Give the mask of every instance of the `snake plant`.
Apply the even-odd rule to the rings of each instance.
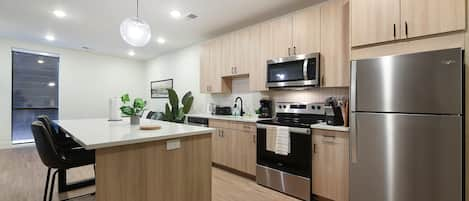
[[[163,116],[163,120],[173,122],[183,123],[184,121],[185,116],[190,110],[192,106],[194,99],[191,92],[190,91],[185,94],[181,100],[182,106],[179,103],[179,99],[177,94],[174,89],[168,89],[168,93],[169,103],[166,103],[165,108],[165,112]]]

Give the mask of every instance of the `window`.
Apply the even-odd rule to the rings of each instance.
[[[58,111],[59,107],[58,100],[58,89],[59,85],[58,81],[59,57],[48,54],[36,53],[25,51],[19,51],[13,50],[12,53],[12,114],[12,144],[33,142],[32,132],[30,127],[32,122],[35,121],[37,116],[42,115],[48,115],[51,120],[58,119]]]

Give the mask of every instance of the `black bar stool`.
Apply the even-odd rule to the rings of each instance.
[[[41,115],[36,118],[42,122],[51,135],[53,141],[55,145],[57,145],[58,150],[62,152],[67,152],[72,149],[85,149],[69,137],[66,136],[66,131],[59,127],[58,129],[54,128],[53,123],[47,115]],[[59,169],[58,178],[58,182],[59,186],[58,187],[59,193],[77,189],[80,188],[93,185],[95,184],[95,179],[90,179],[69,183],[67,181],[67,169]]]
[[[49,131],[43,123],[39,121],[34,121],[31,126],[32,131],[35,141],[36,147],[42,162],[48,167],[46,181],[43,198],[43,201],[47,201],[47,191],[49,190],[49,186],[50,176],[52,169],[56,169],[52,175],[52,179],[50,187],[49,196],[49,201],[52,201],[55,181],[55,177],[60,169],[68,169],[88,165],[95,164],[95,156],[94,151],[90,151],[82,149],[71,149],[67,151],[60,150],[54,143],[51,133]]]

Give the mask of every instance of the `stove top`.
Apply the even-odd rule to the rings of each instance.
[[[268,120],[261,120],[256,123],[262,124],[275,125],[291,127],[308,128],[313,124],[320,123],[325,121],[325,117],[324,104],[318,103],[307,104],[297,103],[277,103],[275,109],[276,107],[276,114],[274,119]]]

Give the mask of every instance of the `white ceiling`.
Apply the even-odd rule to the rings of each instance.
[[[152,41],[144,48],[134,48],[126,44],[121,38],[119,32],[120,23],[126,18],[135,15],[135,8],[136,0],[0,0],[0,37],[10,38],[43,43],[60,47],[79,49],[83,46],[89,47],[92,52],[123,57],[128,57],[127,52],[132,49],[136,52],[135,59],[148,59],[153,58],[163,53],[186,47],[197,42],[202,41],[217,35],[265,20],[275,16],[279,16],[288,12],[314,4],[322,0],[140,0],[140,16],[149,23],[152,29]],[[199,16],[196,20],[181,19],[177,20],[170,17],[169,12],[174,9],[180,10],[184,14],[193,13]],[[62,9],[67,13],[67,17],[60,19],[56,18],[51,12],[56,9]],[[48,32],[55,35],[56,41],[48,42],[43,38]],[[164,37],[167,41],[163,46],[155,42],[158,36]]]

